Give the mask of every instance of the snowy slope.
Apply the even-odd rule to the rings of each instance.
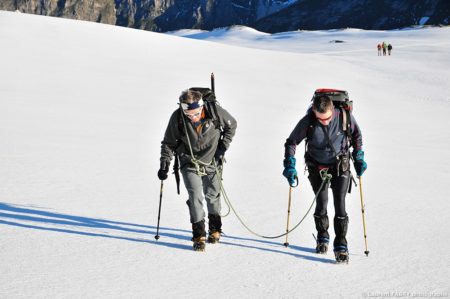
[[[244,28],[230,35],[214,33],[219,41],[235,46],[91,23],[12,13],[0,12],[0,58],[0,208],[1,298],[355,298],[401,293],[448,296],[449,259],[447,255],[450,207],[445,188],[450,178],[448,115],[450,111],[450,28],[384,32],[371,32],[355,30],[265,35]],[[359,194],[356,189],[348,196],[350,265],[334,266],[332,253],[322,257],[314,254],[314,226],[311,214],[289,237],[290,248],[283,248],[284,238],[273,240],[262,239],[248,233],[233,215],[224,218],[225,235],[220,245],[208,246],[205,253],[192,252],[186,191],[177,196],[173,177],[165,181],[159,242],[155,241],[160,185],[156,175],[159,164],[159,146],[170,114],[177,106],[178,94],[190,86],[208,85],[211,71],[216,75],[216,91],[223,106],[238,119],[238,131],[227,157],[224,184],[230,198],[240,215],[253,230],[265,235],[279,234],[285,231],[288,187],[282,175],[283,143],[307,108],[314,89],[322,86],[347,89],[355,102],[355,115],[363,131],[368,168],[363,180],[370,257],[365,257]],[[305,176],[300,176],[300,187],[293,191],[291,223],[297,223],[311,203],[313,194]],[[394,45],[393,57],[376,57],[375,44],[384,40]],[[302,160],[303,148],[300,144],[297,153],[298,162]],[[328,43],[338,39],[347,40],[342,44]],[[334,215],[331,202],[328,214]]]

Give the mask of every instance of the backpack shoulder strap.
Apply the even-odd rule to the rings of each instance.
[[[306,140],[305,144],[307,144],[312,137],[314,133],[316,126],[314,113],[312,112],[308,112],[308,117],[309,121],[306,133]]]
[[[183,117],[181,110],[181,109],[182,108],[178,109],[177,118],[177,123],[178,129],[181,135],[181,136],[185,136],[186,134],[182,117]]]
[[[346,112],[343,108],[340,108],[342,116],[342,128],[345,133],[347,133],[347,125],[348,121],[347,118],[348,116]]]
[[[309,118],[308,126],[306,130],[305,149],[304,151],[306,156],[307,150],[307,146],[313,135],[316,128],[315,119],[315,117],[312,111],[308,111],[308,120]]]
[[[208,113],[212,120],[216,128],[220,129],[221,132],[223,132],[223,127],[221,119],[217,109],[217,105],[218,105],[217,101],[205,101],[205,105]]]
[[[343,131],[347,138],[348,145],[350,148],[351,144],[351,120],[351,112],[348,110],[341,107],[340,110],[341,110],[342,118],[342,127]]]

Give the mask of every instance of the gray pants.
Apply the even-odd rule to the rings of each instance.
[[[221,210],[220,193],[220,179],[213,166],[207,166],[206,171],[207,175],[201,176],[198,175],[194,167],[186,166],[181,169],[183,180],[189,196],[189,198],[186,202],[189,208],[190,214],[190,223],[196,223],[205,219],[205,212],[203,206],[203,198],[205,197],[207,205],[208,214],[219,215]]]

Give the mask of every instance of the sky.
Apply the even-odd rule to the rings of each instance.
[[[1,262],[0,298],[354,298],[377,297],[449,297],[449,261],[445,249],[450,246],[448,216],[450,208],[445,187],[450,178],[449,134],[450,92],[450,27],[384,31],[342,30],[289,32],[270,35],[242,27],[210,32],[184,31],[163,34],[86,22],[0,11],[0,55],[3,59],[0,74],[0,248]],[[312,214],[289,236],[289,247],[282,246],[286,239],[264,239],[249,233],[232,213],[223,219],[223,235],[219,244],[208,245],[203,253],[193,252],[185,189],[177,196],[174,176],[164,181],[159,235],[161,239],[155,240],[161,183],[156,176],[159,165],[160,144],[171,113],[176,109],[179,93],[192,86],[209,86],[210,72],[215,73],[218,102],[239,121],[236,136],[226,156],[223,185],[237,213],[251,229],[268,237],[285,232],[289,186],[281,174],[285,140],[308,108],[314,90],[323,87],[347,90],[354,103],[354,115],[362,131],[368,169],[362,178],[369,257],[365,253],[359,186],[347,195],[347,211],[350,219],[348,235],[350,261],[349,265],[335,265],[332,251],[324,255],[315,255],[314,224]],[[314,196],[303,169],[303,142],[296,153],[300,185],[292,191],[290,222],[293,226],[304,216]],[[393,45],[392,56],[377,57],[376,45],[384,41]],[[331,202],[327,213],[335,215]]]

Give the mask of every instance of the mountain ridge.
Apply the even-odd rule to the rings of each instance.
[[[19,11],[25,13],[76,19],[115,25],[158,32],[164,32],[182,29],[197,29],[208,30],[235,25],[243,25],[254,28],[260,31],[272,33],[299,30],[317,30],[343,28],[351,27],[355,28],[375,30],[397,29],[414,25],[450,25],[450,2],[443,0],[397,0],[393,1],[383,0],[296,0],[252,0],[248,1],[240,0],[199,0],[195,1],[177,0],[48,0],[44,1],[36,0],[3,0],[0,4],[0,10]]]

